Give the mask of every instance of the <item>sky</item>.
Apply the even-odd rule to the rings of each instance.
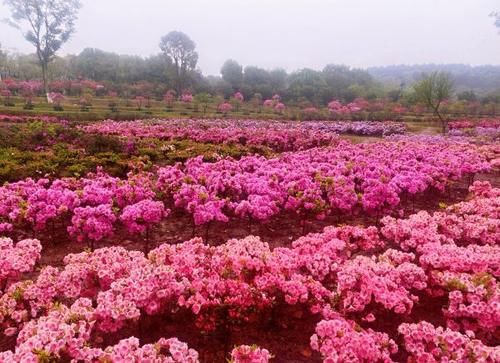
[[[76,54],[88,46],[118,53],[148,56],[159,52],[159,39],[172,30],[184,31],[196,42],[199,55],[199,67],[204,74],[217,75],[225,59],[234,59],[244,66],[254,65],[269,69],[278,67],[291,71],[307,67],[321,70],[327,63],[344,64],[361,68],[393,64],[460,63],[475,65],[490,64],[500,65],[500,34],[489,14],[493,11],[500,11],[500,0],[280,0],[140,0],[82,0],[83,5],[76,25],[77,31],[72,38],[61,50],[60,54]],[[0,22],[0,42],[3,48],[19,52],[33,52],[32,48],[16,30]],[[9,15],[8,8],[0,1],[0,20]]]

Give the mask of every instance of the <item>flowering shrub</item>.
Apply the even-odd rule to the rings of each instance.
[[[224,102],[218,106],[218,110],[223,113],[225,114],[233,110],[231,109],[233,108],[231,104],[227,102]]]
[[[163,219],[167,217],[171,210],[166,209],[162,201],[143,200],[135,204],[126,206],[120,216],[120,220],[125,226],[128,232],[132,234],[141,234],[145,233],[145,248],[148,249],[150,240],[150,233],[153,226],[160,223]]]
[[[166,105],[170,107],[175,100],[175,92],[176,91],[170,90],[166,92],[163,98],[164,102],[166,103]]]
[[[233,97],[235,97],[233,98],[239,102],[243,102],[244,101],[244,97],[242,93],[240,92],[236,92]]]
[[[448,124],[449,129],[466,129],[478,127],[489,128],[499,128],[500,126],[500,120],[498,119],[486,119],[477,121],[469,120],[461,120],[453,121]]]
[[[17,123],[27,123],[35,121],[40,121],[50,123],[58,123],[60,122],[58,118],[57,117],[47,116],[26,116],[6,115],[0,114],[0,121],[6,122]],[[60,121],[63,122],[67,122],[65,121]]]
[[[54,109],[58,110],[59,109],[61,108],[61,104],[64,100],[65,98],[63,94],[59,92],[52,92],[48,94],[48,97],[49,103],[53,103],[54,105]]]
[[[268,363],[272,357],[268,350],[254,346],[243,345],[233,349],[231,353],[231,363]]]
[[[169,339],[171,322],[194,325],[190,337],[200,332],[228,337],[236,326],[238,344],[244,343],[244,329],[269,327],[288,330],[297,320],[302,331],[316,327],[310,346],[301,352],[312,360],[374,362],[409,361],[498,361],[499,320],[500,190],[485,182],[473,182],[468,199],[451,206],[442,206],[438,212],[419,211],[402,220],[409,200],[439,198],[455,183],[492,169],[498,153],[495,145],[479,146],[463,138],[393,136],[370,144],[354,144],[340,140],[336,134],[345,132],[375,135],[404,132],[404,127],[396,123],[333,123],[318,121],[307,123],[218,120],[166,122],[159,120],[116,123],[111,121],[85,127],[85,132],[124,135],[129,143],[126,149],[131,152],[144,143],[136,138],[189,139],[205,142],[263,146],[282,153],[269,158],[251,154],[240,159],[216,156],[209,162],[200,156],[178,164],[136,170],[123,178],[115,178],[99,170],[82,178],[28,179],[0,186],[0,231],[19,240],[31,236],[43,238],[56,227],[77,241],[90,243],[92,250],[65,256],[61,264],[44,266],[52,260],[41,256],[41,244],[36,240],[25,240],[15,244],[9,239],[0,239],[0,346],[11,351],[0,352],[0,361],[119,361],[198,362],[198,354],[175,338]],[[248,224],[275,221],[306,226],[306,221],[334,216],[343,222],[360,221],[359,215],[374,217],[382,226],[339,225],[326,227],[322,232],[305,235],[284,245],[250,236],[210,244],[198,238],[175,244],[162,243],[146,254],[117,246],[93,250],[95,243],[116,236],[124,236],[124,246],[129,247],[130,237],[124,233],[143,235],[148,243],[153,227],[160,227],[172,210],[194,229],[240,220]],[[224,354],[235,362],[269,362],[272,356],[267,349],[244,345]],[[141,345],[143,326],[154,327],[156,343]],[[348,107],[355,113],[367,107],[360,99]],[[272,97],[272,108],[280,103],[280,97]]]
[[[12,240],[8,238],[0,238],[0,294],[8,285],[8,283],[17,281],[21,276],[24,273],[32,271],[35,265],[41,256],[42,246],[38,240],[24,240],[14,244]]]
[[[393,310],[398,314],[409,313],[418,297],[409,292],[423,290],[426,286],[427,277],[423,269],[412,263],[405,261],[397,264],[395,259],[389,260],[386,256],[382,255],[379,262],[372,258],[361,256],[346,262],[338,274],[337,294],[341,302],[341,309],[347,313],[352,312],[366,311],[367,306],[374,303],[379,304],[386,310]]]
[[[142,362],[147,361],[181,363],[195,363],[199,362],[197,353],[175,338],[171,339],[161,339],[154,345],[139,346],[139,340],[133,337],[122,340],[115,345],[105,349],[93,348],[88,345],[91,340],[91,335],[94,327],[92,302],[88,299],[78,299],[70,308],[62,305],[54,309],[45,317],[29,322],[19,333],[17,346],[15,352],[6,352],[0,353],[1,361],[19,362],[32,361],[61,360],[68,359],[88,362],[101,361],[111,361],[115,362],[126,361]]]
[[[135,359],[139,361],[198,362],[198,354],[176,339],[159,339],[156,344],[140,346],[138,338],[130,336],[105,349],[97,341],[100,334],[110,332],[130,334],[130,325],[139,323],[147,316],[157,317],[184,314],[191,316],[200,330],[211,331],[231,324],[266,323],[266,316],[287,307],[301,314],[310,313],[319,320],[310,342],[311,348],[319,353],[324,361],[392,362],[404,357],[417,361],[468,361],[497,362],[500,353],[495,343],[499,328],[498,245],[463,239],[465,224],[448,225],[449,231],[443,228],[445,219],[479,215],[490,220],[498,220],[498,199],[500,191],[483,182],[477,182],[471,187],[472,199],[435,213],[417,214],[403,220],[386,220],[382,228],[351,226],[327,227],[324,231],[299,238],[289,247],[272,248],[256,236],[230,240],[218,246],[209,246],[199,238],[175,245],[163,244],[147,254],[118,247],[105,248],[66,256],[62,268],[44,267],[34,280],[20,280],[22,273],[31,270],[39,256],[40,247],[37,241],[21,242],[14,246],[11,240],[2,240],[0,251],[1,279],[11,279],[0,295],[0,333],[17,338],[15,350],[0,353],[1,361],[77,360],[87,361]],[[229,356],[235,362],[268,362],[272,357],[267,349],[244,345],[234,349]],[[129,206],[140,211],[134,217],[162,207],[148,198]],[[442,320],[446,328],[436,328],[420,316],[428,310],[432,312],[431,318]],[[163,174],[165,181],[178,179],[175,169]],[[25,187],[30,190],[46,183],[25,182]],[[23,265],[11,262],[26,261]],[[396,329],[402,338],[397,339]]]
[[[485,119],[477,121],[469,120],[462,120],[450,122],[448,125],[449,127],[449,136],[471,136],[485,139],[495,141],[500,139],[500,119]]]
[[[193,97],[191,93],[188,93],[186,92],[181,95],[180,100],[185,103],[191,103],[193,101]]]
[[[410,353],[410,357],[416,361],[429,362],[457,361],[470,362],[497,362],[500,358],[500,347],[489,347],[485,345],[479,340],[474,339],[474,335],[471,333],[464,335],[458,332],[440,327],[436,328],[431,324],[426,322],[421,322],[417,324],[402,324],[399,328],[399,332],[404,338],[405,349]]]
[[[376,332],[370,329],[365,331],[358,327],[352,322],[339,317],[333,320],[322,320],[316,327],[316,333],[311,338],[311,347],[315,350],[320,352],[323,358],[323,362],[343,362],[347,361],[364,362],[393,362],[391,355],[396,353],[398,349],[394,341],[386,334]]]
[[[273,107],[275,103],[274,100],[270,99],[266,99],[265,101],[264,99],[263,106],[268,108]]]
[[[68,227],[68,233],[79,242],[89,242],[93,249],[94,243],[112,235],[113,233],[113,224],[116,220],[116,217],[110,205],[102,204],[96,207],[79,207],[74,210],[74,214],[71,220],[72,225]]]
[[[268,146],[279,151],[297,150],[330,144],[337,139],[336,134],[349,134],[379,136],[406,133],[406,128],[404,124],[390,121],[382,122],[372,122],[368,121],[352,122],[314,121],[306,123],[300,123],[289,121],[223,120],[158,120],[119,122],[109,120],[82,127],[85,132],[120,136],[129,138],[142,137],[147,138],[151,137],[171,140],[187,138],[198,142],[221,143],[237,143]],[[228,102],[219,105],[219,111],[228,113],[233,108]]]
[[[317,148],[306,151],[288,153],[269,159],[258,156],[248,156],[237,160],[226,158],[213,162],[206,162],[200,157],[189,160],[184,164],[159,168],[153,172],[131,173],[124,179],[112,177],[100,171],[79,179],[37,180],[27,179],[0,187],[0,229],[8,233],[16,227],[30,226],[39,238],[47,235],[47,229],[56,225],[63,226],[73,239],[83,242],[95,242],[112,235],[119,226],[115,218],[122,215],[122,225],[138,234],[147,230],[143,227],[162,222],[170,213],[159,213],[158,206],[163,202],[167,208],[188,214],[195,225],[206,225],[214,221],[225,223],[233,219],[264,222],[286,213],[294,214],[305,227],[305,221],[315,219],[321,220],[330,215],[342,216],[365,213],[376,216],[390,213],[394,214],[403,207],[401,199],[419,196],[430,190],[444,191],[450,182],[491,168],[477,146],[466,143],[440,142],[432,144],[408,140],[404,141],[387,141],[363,145],[339,142],[337,147]],[[407,220],[391,222],[393,217],[384,217],[383,235],[407,251],[433,238],[442,241],[452,238],[461,244],[494,244],[499,230],[495,215],[467,214],[465,208],[474,208],[465,204],[456,206],[465,212],[452,216],[444,213],[433,217],[423,211]],[[495,204],[486,198],[477,198],[471,203],[482,204],[478,210],[495,210]],[[155,208],[146,217],[144,208],[130,206],[146,200]],[[486,194],[487,188],[476,184],[475,188]],[[423,228],[430,233],[418,233]],[[145,222],[141,218],[151,218],[155,218]]]
[[[336,114],[346,114],[358,112],[363,110],[367,106],[367,102],[365,100],[361,99],[357,99],[352,102],[345,105],[344,105],[338,100],[332,100],[332,101],[328,103],[328,108],[331,113]]]
[[[284,111],[286,107],[283,103],[279,102],[274,106],[274,110],[280,113],[284,113],[282,112]]]

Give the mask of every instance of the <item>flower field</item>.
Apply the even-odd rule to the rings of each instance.
[[[114,175],[103,165],[83,175],[25,175],[0,186],[0,301],[0,362],[231,362],[236,363],[303,362],[500,362],[500,190],[498,181],[500,150],[497,143],[468,133],[457,137],[411,135],[401,122],[307,122],[216,120],[168,120],[106,121],[59,126],[59,121],[47,119],[27,142],[37,142],[49,156],[62,142],[79,143],[84,155],[93,141],[116,142],[116,152],[129,166],[126,175]],[[137,149],[187,142],[192,154],[185,160],[146,161]],[[342,138],[343,134],[380,137],[369,142],[353,143]],[[211,153],[218,146],[240,147],[238,156]],[[473,127],[458,121],[449,132]],[[7,122],[30,125],[33,120],[18,118]],[[210,150],[208,156],[197,150]]]
[[[406,128],[404,124],[390,121],[384,122],[331,122],[311,121],[302,123],[292,122],[246,120],[193,120],[178,119],[174,120],[157,120],[122,122],[109,120],[82,127],[85,132],[109,135],[118,135],[122,137],[135,137],[144,138],[151,137],[169,140],[176,139],[188,139],[199,142],[237,144],[267,146],[276,151],[291,151],[331,144],[336,138],[336,134],[347,134],[371,136],[381,136],[399,134],[405,134]]]
[[[468,120],[456,121],[449,124],[450,129],[449,134],[453,136],[467,136],[467,135],[485,138],[495,141],[500,140],[500,120],[492,119],[486,119],[475,122]]]

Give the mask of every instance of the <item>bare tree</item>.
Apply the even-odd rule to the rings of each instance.
[[[160,48],[171,60],[175,68],[176,76],[176,86],[178,94],[181,94],[185,87],[189,72],[195,69],[198,59],[198,54],[195,50],[196,44],[184,33],[176,31],[173,31],[161,38],[160,44]]]
[[[438,117],[442,127],[443,134],[445,134],[447,129],[447,121],[440,112],[440,107],[444,101],[452,97],[454,88],[453,81],[449,74],[442,72],[435,72],[426,76],[413,86],[416,100],[424,104],[433,110],[434,114]]]
[[[44,88],[48,100],[48,86],[47,73],[48,65],[54,58],[57,52],[63,44],[67,42],[75,30],[75,21],[81,5],[80,0],[4,0],[4,3],[11,9],[11,18],[5,20],[11,25],[20,30],[26,40],[36,48],[36,53],[42,72]]]

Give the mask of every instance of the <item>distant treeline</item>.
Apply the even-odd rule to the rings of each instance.
[[[449,72],[454,78],[458,98],[470,101],[500,102],[500,66],[433,65],[393,66],[370,68],[366,70],[331,64],[326,66],[322,70],[304,69],[289,73],[282,69],[269,70],[253,66],[244,67],[233,60],[228,60],[221,66],[221,76],[204,76],[198,68],[188,70],[183,81],[185,89],[193,93],[205,93],[222,95],[228,98],[238,90],[249,100],[257,94],[263,99],[271,98],[275,94],[279,94],[285,101],[300,104],[325,105],[333,99],[337,99],[350,102],[359,97],[367,99],[386,98],[392,101],[398,101],[410,94],[411,84],[425,73],[439,70]],[[146,84],[153,94],[160,97],[169,89],[176,89],[176,69],[170,58],[161,53],[145,58],[137,56],[123,55],[91,48],[87,48],[77,55],[70,55],[55,58],[49,65],[50,78],[60,80],[90,79],[105,84],[106,88],[121,92],[137,85]],[[40,79],[41,73],[34,55],[0,53],[0,75],[4,78],[27,80]]]
[[[424,74],[431,73],[437,71],[443,71],[452,75],[457,92],[468,91],[473,91],[479,95],[483,95],[492,92],[498,92],[500,89],[500,66],[489,65],[475,66],[460,64],[426,64],[422,65],[394,65],[379,67],[373,67],[366,69],[376,80],[385,84],[399,85],[402,83],[409,85],[420,78]]]

